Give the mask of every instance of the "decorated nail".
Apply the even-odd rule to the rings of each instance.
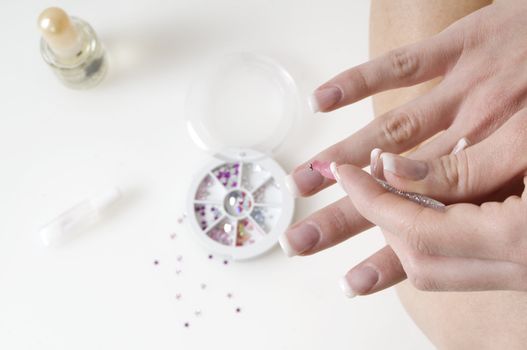
[[[383,153],[379,156],[383,164],[383,170],[388,171],[398,176],[409,180],[416,181],[421,180],[425,178],[428,172],[428,166],[426,162],[414,160],[404,157],[389,153]]]

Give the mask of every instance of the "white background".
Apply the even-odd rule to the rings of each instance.
[[[384,244],[378,230],[372,230],[326,252],[311,257],[287,259],[278,248],[254,261],[224,265],[217,257],[207,260],[207,253],[194,244],[186,227],[176,222],[183,212],[187,189],[194,172],[210,158],[187,137],[183,115],[185,93],[197,62],[205,57],[242,50],[259,52],[281,62],[295,79],[304,101],[309,92],[334,74],[367,59],[369,1],[229,0],[39,1],[2,1],[0,29],[0,181],[0,349],[387,349],[422,349],[432,347],[401,308],[393,290],[347,301],[336,284],[341,274]],[[56,4],[91,23],[108,49],[111,67],[105,83],[90,91],[71,91],[60,85],[40,57],[36,19],[42,8]],[[310,115],[304,106],[300,120],[276,158],[287,170],[363,126],[372,116],[370,101],[364,101],[329,115]],[[40,226],[77,201],[111,184],[121,186],[126,194],[107,221],[68,244],[54,250],[43,247],[36,232]],[[310,199],[297,201],[297,219],[343,195],[336,187]],[[203,313],[197,318],[193,312],[199,309]]]

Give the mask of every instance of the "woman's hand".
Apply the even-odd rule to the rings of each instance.
[[[413,85],[443,75],[443,81],[427,94],[381,116],[353,135],[320,153],[294,171],[289,178],[289,183],[295,193],[302,196],[311,195],[334,183],[307,168],[312,160],[334,161],[338,164],[352,164],[362,167],[368,163],[371,149],[378,147],[393,153],[404,152],[442,131],[439,135],[410,155],[412,159],[424,160],[439,157],[450,152],[460,138],[466,137],[473,143],[479,142],[495,131],[527,102],[527,23],[523,22],[527,11],[527,2],[511,1],[488,6],[464,18],[436,36],[416,44],[401,48],[343,73],[318,88],[314,95],[314,109],[326,112],[336,109],[378,92],[394,88]],[[308,255],[330,247],[372,226],[355,208],[348,198],[343,198],[291,227],[281,240],[289,255]],[[370,293],[388,287],[406,277],[396,255],[386,246],[364,262],[392,270],[371,289],[362,293]],[[469,200],[464,197],[475,193],[452,190],[454,200]],[[449,202],[453,200],[440,194],[437,198]]]
[[[420,206],[383,190],[370,175],[353,166],[343,165],[336,169],[340,183],[361,215],[383,229],[386,240],[397,256],[407,276],[416,288],[424,290],[481,290],[502,289],[527,291],[527,191],[524,187],[521,198],[515,195],[509,196],[502,202],[485,202],[480,205],[466,204],[453,204],[439,211]],[[381,154],[378,160],[385,178],[389,183],[411,191],[418,189],[425,194],[449,198],[477,196],[481,193],[492,193],[513,179],[520,178],[527,185],[527,110],[522,110],[515,115],[493,135],[479,143],[453,154],[425,162],[417,161],[389,154]],[[372,289],[377,282],[394,272],[366,261],[348,272],[343,285],[348,294],[359,294]]]

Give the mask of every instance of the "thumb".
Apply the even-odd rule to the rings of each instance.
[[[388,183],[397,188],[404,191],[421,193],[445,202],[454,202],[475,199],[493,192],[500,188],[510,180],[525,172],[527,165],[527,110],[522,110],[516,114],[492,135],[479,143],[451,154],[427,161],[421,161],[415,160],[390,153],[382,153],[375,159],[371,159],[378,164],[372,164],[372,168],[382,166],[382,174]]]

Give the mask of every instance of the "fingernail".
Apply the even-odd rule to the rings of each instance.
[[[403,178],[414,181],[424,179],[428,172],[428,167],[426,163],[420,161],[414,160],[389,153],[382,153],[380,157],[382,161],[383,165],[383,170],[391,172],[396,175]]]
[[[349,272],[347,277],[345,277],[348,284],[350,288],[355,294],[360,295],[367,293],[376,285],[379,279],[379,275],[378,271],[374,268],[366,265],[367,266],[361,266]]]
[[[454,154],[456,154],[466,148],[469,144],[468,139],[467,139],[464,137],[457,142],[453,149],[451,153]]]
[[[322,185],[324,178],[319,172],[307,168],[301,169],[287,176],[284,181],[286,186],[294,197],[298,197],[303,194],[305,195],[314,192],[318,187]]]
[[[335,86],[328,86],[315,90],[308,102],[310,108],[313,113],[316,113],[320,111],[324,111],[329,109],[335,105],[341,100],[343,95],[342,91],[339,87]]]
[[[337,182],[340,182],[340,175],[339,177],[337,166],[335,162],[331,162],[330,167],[331,172],[333,175],[333,176]]]
[[[307,223],[303,223],[298,226],[290,229],[280,236],[279,243],[282,249],[288,257],[291,257],[302,253],[307,251],[315,246],[318,242],[320,238],[320,234],[318,229],[314,225]]]
[[[370,158],[370,165],[371,175],[377,178],[379,178],[381,174],[380,175],[381,172],[379,167],[380,157],[382,150],[378,148],[376,148],[371,151]]]
[[[344,275],[339,281],[339,283],[340,287],[345,295],[346,296],[349,298],[352,298],[356,296],[357,295],[352,289],[348,282],[347,278]]]

